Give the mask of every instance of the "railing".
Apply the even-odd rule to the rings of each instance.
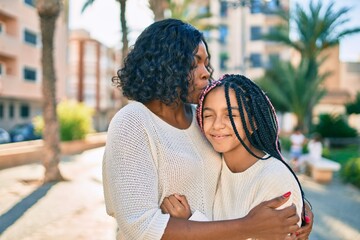
[[[349,138],[325,138],[324,141],[324,145],[327,147],[342,147],[350,145],[357,145],[359,148],[359,153],[360,151],[360,137],[353,137]]]

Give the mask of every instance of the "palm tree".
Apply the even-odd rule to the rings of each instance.
[[[125,13],[126,11],[126,0],[115,0],[119,3],[120,7],[120,22],[122,33],[122,56],[121,54],[122,60],[126,57],[126,56],[128,52],[128,44],[129,46],[128,39],[128,31]],[[84,4],[82,10],[83,13],[89,6],[93,4],[95,0],[87,0]]]
[[[310,113],[313,108],[326,93],[325,89],[321,85],[324,80],[329,74],[317,75],[317,78],[310,80],[306,78],[308,63],[304,60],[296,67],[289,62],[280,62],[275,63],[274,67],[268,70],[263,78],[257,80],[257,82],[262,89],[267,93],[277,111],[284,112],[293,112],[296,116],[298,120],[298,125],[306,131],[310,128],[307,123],[311,117]]]
[[[327,7],[323,7],[320,0],[318,3],[311,2],[309,6],[309,11],[307,11],[298,4],[296,6],[293,14],[289,14],[289,12],[280,12],[279,16],[283,19],[285,23],[280,25],[264,37],[265,39],[282,43],[293,48],[299,52],[301,56],[301,64],[300,68],[304,71],[304,75],[303,80],[299,79],[299,81],[304,81],[310,86],[320,87],[320,85],[314,83],[321,79],[325,78],[328,74],[319,77],[319,67],[327,58],[321,55],[324,51],[338,44],[340,39],[348,35],[360,32],[360,28],[344,28],[343,25],[349,21],[347,15],[351,8],[342,8],[336,12],[334,9],[334,2],[330,3]],[[305,120],[305,127],[308,128],[311,123],[311,116],[313,104],[309,105],[304,105],[304,111],[307,111],[307,116]],[[291,40],[289,22],[293,22],[295,27],[295,32],[299,40]],[[300,123],[304,121],[304,119],[297,119]]]
[[[161,20],[165,18],[164,12],[168,5],[168,0],[149,0],[149,8],[153,11],[154,15],[154,20],[157,21]]]
[[[203,3],[190,0],[176,1],[167,0],[168,4],[168,7],[171,12],[171,17],[174,18],[183,20],[194,26],[200,30],[209,30],[215,27],[211,25],[206,21],[203,20],[209,19],[212,15],[207,7],[204,12],[199,12],[199,7],[204,5]]]
[[[45,126],[43,134],[44,144],[44,149],[45,153],[43,159],[43,163],[45,170],[44,183],[63,180],[63,179],[58,166],[60,159],[60,150],[59,127],[56,109],[56,77],[54,67],[54,58],[53,54],[54,46],[54,36],[56,21],[59,15],[61,7],[61,0],[36,0],[36,6],[40,20],[42,39],[42,80],[43,106],[43,114]]]

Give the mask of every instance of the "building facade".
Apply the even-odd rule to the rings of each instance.
[[[290,60],[290,49],[278,43],[263,40],[262,35],[268,33],[277,25],[282,21],[274,12],[280,9],[289,9],[289,0],[249,1],[250,0],[225,1],[211,0],[210,5],[212,16],[211,23],[219,27],[207,34],[212,56],[212,63],[215,70],[215,78],[225,73],[238,73],[248,75],[251,79],[255,79],[264,75],[266,69],[272,66],[273,60],[277,59]]]
[[[118,67],[116,63],[116,55],[115,50],[107,47],[98,41],[92,38],[87,31],[79,29],[71,31],[69,42],[69,69],[67,95],[70,99],[75,99],[79,102],[82,102],[95,110],[95,113],[93,121],[95,130],[100,131],[105,131],[115,110],[120,108],[119,92],[112,84],[112,77],[116,75],[116,70]]]
[[[1,0],[0,3],[0,127],[8,130],[18,123],[26,123],[31,122],[36,115],[40,115],[42,111],[42,99],[41,40],[41,32],[39,20],[34,0]],[[67,54],[67,20],[65,16],[62,12],[58,18],[56,25],[56,29],[54,39],[54,59],[57,84],[57,98],[60,100],[65,97],[66,91],[66,82],[67,66],[66,62]]]

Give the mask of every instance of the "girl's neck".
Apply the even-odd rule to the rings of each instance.
[[[234,173],[238,173],[243,172],[245,171],[256,163],[259,159],[254,156],[247,151],[244,147],[241,147],[232,152],[224,153],[223,154],[224,159],[230,171]],[[259,157],[263,157],[265,154],[261,151],[252,147],[250,149],[255,155]]]
[[[154,100],[144,104],[147,108],[164,121],[170,125],[177,128],[182,129],[186,129],[191,125],[192,119],[192,110],[190,105],[181,103],[177,104],[167,105],[158,100]]]

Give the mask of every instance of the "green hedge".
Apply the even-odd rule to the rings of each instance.
[[[61,141],[67,141],[84,139],[87,134],[93,131],[92,127],[92,123],[93,109],[87,106],[83,103],[81,103],[71,100],[67,100],[59,103],[57,107],[57,111],[60,128],[60,137]],[[33,120],[35,128],[38,133],[43,133],[44,123],[42,116],[38,116]]]
[[[352,184],[360,188],[360,159],[359,157],[357,158],[353,158],[351,159],[343,165],[341,171],[340,170],[340,175],[344,181]]]

